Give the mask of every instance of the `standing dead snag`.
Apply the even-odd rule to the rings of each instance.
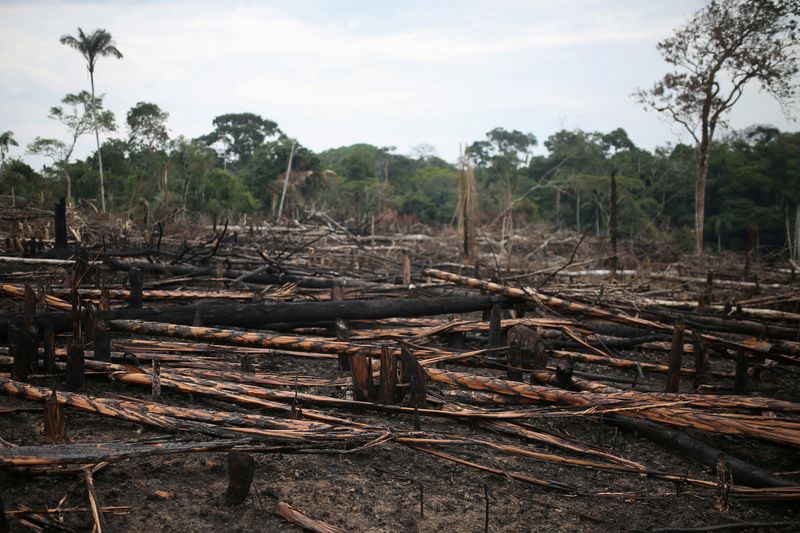
[[[55,248],[58,253],[65,253],[67,250],[67,233],[66,210],[66,203],[65,198],[62,197],[58,204],[54,204],[54,221],[55,243]]]
[[[617,275],[617,271],[619,267],[618,250],[618,240],[617,236],[618,228],[618,194],[616,176],[616,170],[612,170],[610,177],[611,201],[609,227],[609,234],[611,246],[610,271],[611,279],[615,279]]]
[[[475,179],[470,159],[466,152],[460,156],[459,173],[459,193],[457,209],[457,216],[458,224],[463,236],[463,255],[466,260],[472,257],[475,243],[475,222],[476,200],[477,195]]]
[[[228,452],[228,464],[229,484],[224,494],[225,502],[229,505],[240,505],[244,502],[249,493],[253,478],[254,472],[254,461],[251,455],[243,452],[233,451]]]

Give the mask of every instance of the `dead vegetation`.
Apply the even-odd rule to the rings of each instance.
[[[798,528],[800,417],[797,382],[800,359],[800,288],[791,264],[770,263],[754,249],[747,258],[684,259],[664,247],[621,242],[615,255],[604,239],[521,227],[512,234],[436,232],[396,233],[387,227],[352,228],[313,211],[301,222],[208,228],[177,224],[144,229],[129,222],[70,211],[65,228],[53,223],[51,214],[18,209],[3,215],[0,299],[0,476],[5,519],[0,528],[47,530],[197,530],[244,529],[338,531],[688,530],[710,525],[739,530]]]

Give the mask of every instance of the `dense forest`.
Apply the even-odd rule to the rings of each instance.
[[[356,227],[374,220],[407,228],[414,224],[452,225],[458,196],[458,166],[436,156],[430,146],[419,145],[411,155],[398,154],[394,148],[360,144],[314,152],[285,134],[276,123],[251,112],[216,116],[208,134],[196,139],[169,135],[168,114],[153,103],[140,102],[126,113],[125,136],[110,137],[101,144],[109,211],[149,224],[163,217],[199,216],[240,221],[244,217],[274,217],[278,212],[290,154],[293,159],[285,197],[285,214],[300,218],[307,208],[320,209],[339,219],[351,219]],[[620,190],[619,235],[636,238],[670,235],[689,249],[693,224],[695,149],[687,145],[664,146],[651,151],[637,147],[622,128],[610,132],[558,131],[542,141],[547,155],[533,155],[539,140],[533,134],[496,128],[465,148],[476,175],[479,220],[483,224],[525,224],[539,222],[604,235],[609,231],[610,175],[615,174]],[[800,199],[800,132],[782,132],[768,126],[755,126],[726,136],[713,144],[709,174],[705,236],[712,249],[744,247],[748,232],[757,231],[761,245],[787,250],[795,235]],[[50,109],[50,117],[65,124],[64,140],[37,138],[24,152],[48,156],[51,163],[37,171],[16,153],[12,133],[4,133],[1,189],[17,201],[47,206],[68,193],[74,203],[99,206],[97,153],[84,160],[71,160],[75,139],[90,132],[89,94],[66,95],[61,105]],[[104,132],[120,131],[112,113],[104,110],[99,116]]]

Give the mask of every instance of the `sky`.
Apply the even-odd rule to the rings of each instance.
[[[89,88],[88,75],[80,53],[58,42],[61,35],[103,28],[111,33],[124,58],[100,58],[94,75],[98,93],[105,94],[105,107],[116,113],[119,137],[126,137],[125,115],[138,101],[154,102],[169,114],[170,134],[191,138],[211,132],[213,117],[226,113],[253,112],[278,123],[284,132],[315,151],[363,142],[397,148],[397,153],[412,154],[419,144],[432,145],[440,157],[455,162],[460,144],[478,140],[495,127],[532,132],[542,142],[560,129],[608,132],[622,126],[636,144],[648,149],[689,139],[677,126],[644,109],[630,96],[637,88],[648,88],[668,70],[655,46],[704,4],[701,0],[644,1],[640,0],[426,0],[122,1],[0,1],[0,131],[11,130],[20,146],[9,152],[39,167],[46,161],[25,155],[25,147],[37,136],[67,139],[66,128],[46,115],[65,95]],[[771,124],[790,132],[798,129],[770,96],[751,85],[730,116],[731,128],[740,129],[755,124]],[[94,139],[86,135],[75,154],[83,158],[92,150]]]

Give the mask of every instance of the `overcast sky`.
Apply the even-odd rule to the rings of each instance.
[[[534,133],[541,141],[560,128],[608,131],[623,126],[636,144],[648,148],[687,139],[681,131],[635,103],[630,94],[639,87],[648,87],[667,70],[654,45],[704,4],[699,0],[644,1],[640,0],[478,0],[442,1],[327,0],[122,2],[73,1],[49,2],[0,0],[0,131],[12,130],[20,146],[10,153],[19,157],[35,136],[65,138],[65,129],[46,114],[65,94],[89,88],[88,75],[80,53],[59,43],[59,36],[102,28],[110,31],[124,59],[100,58],[96,70],[96,87],[117,117],[119,136],[125,136],[125,112],[139,101],[153,102],[169,113],[170,133],[193,137],[210,132],[214,116],[235,112],[253,112],[277,122],[286,133],[316,151],[361,142],[396,147],[400,153],[410,153],[418,143],[432,144],[442,158],[456,160],[459,142],[472,142],[497,126]],[[734,129],[757,123],[769,123],[785,130],[796,130],[769,96],[751,86],[730,117]],[[94,143],[88,136],[81,144],[79,156],[86,155]],[[26,158],[38,168],[42,161]]]

